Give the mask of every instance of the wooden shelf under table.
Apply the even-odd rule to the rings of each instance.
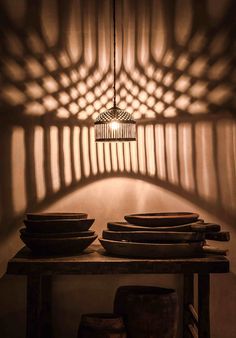
[[[229,262],[227,258],[220,256],[210,255],[199,258],[171,259],[151,259],[123,258],[113,257],[105,253],[101,246],[92,245],[88,249],[78,256],[45,258],[47,257],[35,257],[31,255],[29,250],[25,248],[18,252],[14,258],[9,261],[8,266],[7,273],[17,275],[27,275],[27,338],[48,338],[52,337],[51,323],[51,298],[52,276],[55,274],[100,274],[104,275],[115,274],[183,274],[183,338],[191,337],[210,338],[210,316],[209,312],[210,276],[211,273],[225,273],[229,272]],[[198,274],[198,315],[193,306],[194,301],[194,274]]]

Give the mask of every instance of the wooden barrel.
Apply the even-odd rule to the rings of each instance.
[[[80,324],[78,332],[78,338],[126,338],[126,331],[122,317],[118,315],[112,314],[108,314],[101,313],[97,314],[86,314],[82,315]]]
[[[127,332],[127,336],[130,338],[176,338],[178,321],[178,304],[176,290],[156,287],[140,286],[124,286],[117,289],[114,304],[114,312],[119,315],[123,316]]]

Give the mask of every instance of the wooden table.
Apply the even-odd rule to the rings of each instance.
[[[187,338],[191,337],[210,338],[210,311],[209,306],[210,284],[210,273],[225,273],[229,272],[229,261],[224,257],[210,255],[202,258],[180,259],[133,259],[112,257],[107,255],[100,246],[92,246],[81,255],[70,257],[42,258],[33,257],[25,247],[9,262],[7,272],[8,274],[23,275],[27,275],[27,319],[26,338],[52,338],[51,321],[51,299],[52,277],[55,274],[76,274],[80,275],[89,274],[93,275],[98,274],[108,275],[113,274],[183,274],[184,278],[183,287],[183,337]],[[194,307],[194,274],[198,274],[198,314]]]

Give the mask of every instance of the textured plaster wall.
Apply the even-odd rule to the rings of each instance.
[[[99,235],[106,226],[106,222],[110,220],[121,220],[124,214],[141,211],[193,210],[200,213],[201,217],[209,221],[218,222],[217,218],[213,215],[174,194],[140,180],[117,178],[111,178],[94,183],[77,191],[62,199],[46,210],[51,211],[86,211],[92,217],[96,218],[94,228]],[[176,287],[181,300],[181,276],[177,275],[145,276],[117,275],[119,276],[55,276],[53,287],[53,324],[56,337],[75,337],[81,313],[92,312],[112,311],[112,304],[115,290],[119,285],[134,284],[160,285],[166,287]],[[224,228],[231,230],[232,242],[223,245],[230,248],[230,254],[233,270],[230,274],[213,276],[211,280],[211,304],[212,338],[219,338],[223,336],[227,338],[234,338],[236,332],[234,320],[234,313],[236,309],[236,300],[235,253],[234,245],[235,241],[235,234],[233,229],[221,222]],[[25,287],[25,278],[9,276],[3,278],[0,283],[1,296],[0,325],[4,337],[24,337]],[[16,325],[12,325],[13,320]]]

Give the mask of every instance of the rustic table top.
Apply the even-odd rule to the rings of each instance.
[[[93,245],[78,256],[56,257],[34,257],[26,247],[19,251],[14,258],[9,261],[7,272],[9,274],[25,275],[32,274],[139,274],[172,273],[225,273],[229,272],[229,260],[222,256],[209,255],[201,258],[165,259],[150,259],[128,258],[115,257],[107,254],[100,245]]]

